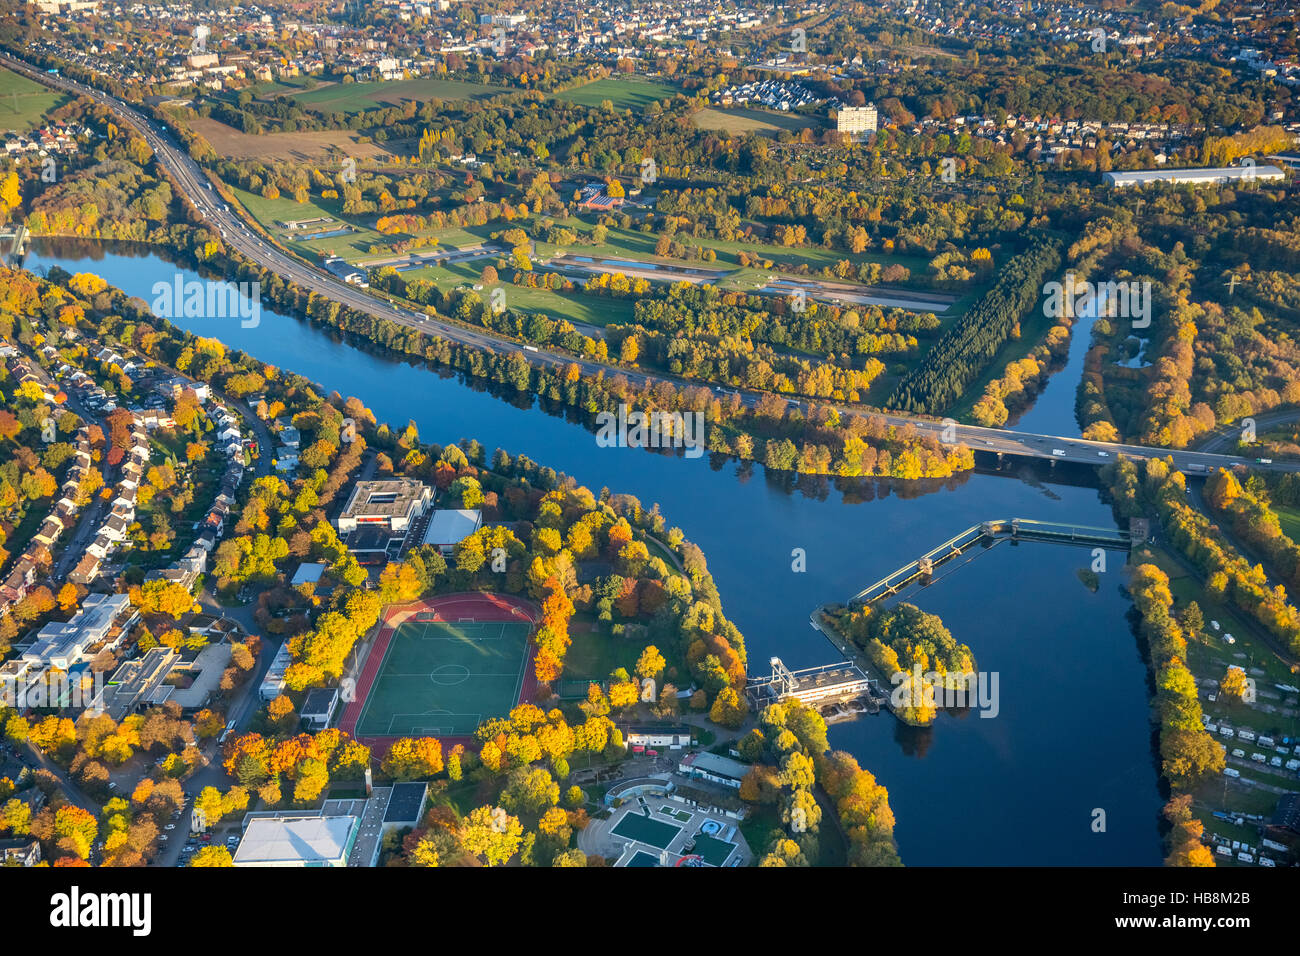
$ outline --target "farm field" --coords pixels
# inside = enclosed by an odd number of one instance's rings
[[[324,86],[312,90],[291,94],[291,98],[305,107],[324,112],[354,113],[382,107],[399,105],[412,100],[422,102],[433,99],[464,101],[488,99],[507,91],[504,87],[429,77],[421,77],[408,80],[365,82]]]
[[[403,154],[391,143],[380,145],[354,132],[343,130],[302,131],[278,133],[246,134],[212,118],[195,118],[187,121],[189,128],[206,139],[218,155],[229,159],[282,160],[317,162],[326,161],[339,150],[357,160],[372,159],[387,161],[390,157]]]
[[[652,79],[637,77],[612,77],[594,81],[578,88],[557,94],[556,98],[585,106],[596,107],[608,99],[616,109],[644,109],[652,102],[673,98],[679,91],[676,86]]]
[[[733,134],[755,133],[768,136],[775,136],[783,130],[794,132],[810,127],[818,133],[829,124],[824,118],[749,108],[734,108],[726,109],[709,107],[701,110],[691,118],[697,128],[718,130]]]
[[[9,130],[22,133],[38,126],[45,113],[65,103],[69,99],[66,95],[52,91],[31,80],[7,70],[0,69],[0,131]]]

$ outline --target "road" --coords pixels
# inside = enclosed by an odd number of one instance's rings
[[[50,573],[50,580],[57,585],[63,582],[92,542],[110,510],[109,502],[96,495],[79,514],[70,535],[63,539],[59,558],[54,564]],[[35,355],[29,354],[24,357],[33,373],[42,384],[54,392],[63,391],[67,397],[63,407],[78,416],[86,425],[98,425],[106,436],[110,431],[104,418],[93,414],[82,404],[73,391],[64,391],[61,384],[37,361]],[[112,487],[118,469],[105,463],[102,470],[107,487]]]
[[[705,384],[604,363],[588,358],[524,347],[489,332],[456,325],[380,299],[326,271],[293,258],[253,231],[219,196],[208,177],[165,128],[124,102],[62,76],[54,76],[7,54],[0,54],[0,63],[43,84],[98,101],[136,127],[154,151],[155,158],[206,220],[216,227],[227,244],[242,255],[303,288],[373,316],[421,330],[469,347],[521,354],[527,361],[557,368],[575,363],[584,375],[621,375],[636,386],[661,382],[698,387]],[[913,425],[951,443],[963,443],[978,451],[1094,466],[1106,463],[1121,454],[1135,459],[1171,456],[1179,469],[1196,475],[1214,468],[1246,465],[1272,471],[1300,471],[1300,461],[1264,463],[1251,459],[1202,451],[1178,451],[955,424],[947,427],[920,416],[890,413],[870,413],[895,426]],[[733,390],[752,409],[763,394]],[[865,409],[835,405],[843,413],[865,413]],[[789,399],[789,406],[804,408],[815,402]]]
[[[1242,429],[1239,424],[1222,431],[1217,431],[1198,443],[1198,451],[1216,452],[1236,444],[1242,435]],[[1293,422],[1300,418],[1300,409],[1288,408],[1257,414],[1254,419],[1257,432],[1263,432],[1273,426]]]

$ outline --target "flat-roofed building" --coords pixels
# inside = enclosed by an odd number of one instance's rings
[[[878,125],[878,112],[875,104],[868,104],[860,107],[848,106],[839,108],[836,117],[836,128],[837,132],[857,137],[877,131]]]
[[[339,688],[315,688],[307,693],[300,710],[300,716],[312,730],[322,730],[329,726],[332,719],[340,697]]]
[[[277,651],[264,677],[259,689],[259,696],[264,701],[271,701],[281,694],[286,686],[284,678],[285,671],[292,663],[292,657],[287,640]]]
[[[748,765],[730,758],[706,752],[687,754],[679,763],[679,772],[688,777],[705,780],[715,784],[733,789],[739,789],[741,782],[750,769]]]
[[[1115,187],[1141,186],[1153,183],[1167,183],[1201,185],[1209,185],[1233,183],[1248,183],[1256,181],[1279,181],[1285,179],[1285,174],[1281,168],[1271,165],[1246,165],[1231,167],[1170,169],[1142,171],[1110,172],[1104,173],[1103,180],[1107,185]]]
[[[692,728],[688,725],[648,724],[639,724],[622,727],[626,748],[638,752],[647,748],[657,748],[680,749],[690,746],[692,739]]]
[[[316,814],[285,813],[265,816],[246,816],[243,835],[233,856],[233,865],[237,867],[344,867],[357,836],[359,818],[353,815],[323,816]]]
[[[396,532],[406,532],[414,521],[421,517],[431,501],[431,489],[427,485],[411,478],[358,481],[335,523],[339,533],[348,533],[362,526],[377,526]]]
[[[158,647],[150,650],[142,657],[124,663],[115,670],[92,704],[92,710],[102,710],[116,721],[120,721],[141,707],[160,704],[167,700],[174,688],[164,682],[181,656],[174,648]]]
[[[772,670],[771,677],[755,677],[746,683],[746,694],[757,709],[774,702],[793,698],[805,704],[811,704],[831,700],[845,700],[871,693],[874,689],[870,678],[858,666],[847,660],[791,672],[778,657],[770,659]]]
[[[427,796],[428,783],[420,781],[396,783],[392,786],[383,817],[383,827],[385,831],[417,826],[421,820]]]
[[[439,509],[434,511],[423,539],[424,544],[437,546],[441,553],[447,556],[452,554],[457,544],[478,530],[482,524],[482,512],[477,510],[457,509]]]
[[[87,597],[78,611],[69,621],[50,623],[41,628],[34,643],[22,654],[23,660],[35,665],[52,666],[64,671],[87,658],[89,649],[98,645],[116,646],[138,617],[126,594],[92,594]]]

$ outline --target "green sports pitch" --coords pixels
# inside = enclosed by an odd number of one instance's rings
[[[446,736],[470,736],[485,717],[506,716],[518,702],[528,664],[527,649],[531,625],[525,622],[407,622],[399,625],[390,640],[356,726],[357,737]]]

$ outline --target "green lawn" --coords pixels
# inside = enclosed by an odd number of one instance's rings
[[[42,117],[51,110],[68,101],[67,96],[11,71],[0,69],[0,130],[11,130],[17,132],[25,132],[41,124]]]
[[[1021,318],[1021,335],[1017,338],[1007,339],[982,374],[968,385],[960,398],[948,411],[948,415],[960,422],[971,422],[970,415],[974,405],[983,395],[988,383],[1003,376],[1010,364],[1024,358],[1037,346],[1043,342],[1048,332],[1058,321],[1054,318],[1045,316],[1042,309],[1036,306]],[[953,315],[963,314],[987,289],[997,274],[991,274],[988,282],[964,297],[952,311]],[[1091,335],[1086,321],[1076,320],[1070,334]]]
[[[1206,623],[1204,633],[1188,639],[1188,667],[1200,678],[1220,678],[1230,664],[1260,668],[1266,672],[1260,683],[1294,683],[1294,676],[1269,648],[1255,639],[1250,625],[1241,614],[1227,604],[1217,604],[1205,594],[1202,584],[1161,548],[1146,546],[1131,558],[1132,564],[1151,563],[1159,567],[1170,577],[1170,590],[1177,615],[1190,601],[1197,601]],[[1300,733],[1300,720],[1275,717],[1266,719],[1285,722],[1295,732]],[[1212,714],[1223,709],[1220,705],[1203,702],[1203,708]],[[1230,646],[1222,641],[1222,635],[1231,633],[1237,642]],[[1210,621],[1218,621],[1220,630],[1214,630]],[[1261,714],[1258,719],[1262,721],[1266,716]]]
[[[712,262],[676,260],[655,255],[658,233],[608,227],[606,242],[596,245],[585,244],[565,247],[543,242],[537,242],[537,256],[547,258],[563,253],[602,257],[633,258],[665,263],[680,264],[707,269],[731,270],[735,273],[719,283],[724,288],[747,289],[760,285],[768,273],[758,269],[741,268],[738,255],[741,251],[793,267],[805,264],[814,272],[847,259],[856,266],[866,262],[897,263],[908,267],[916,275],[923,275],[928,261],[918,256],[890,255],[868,252],[859,254],[818,247],[788,247],[742,240],[728,240],[682,236],[679,240],[685,246],[699,246],[717,252],[717,260]],[[588,238],[595,225],[576,218],[556,219],[557,225],[566,227]],[[927,283],[915,279],[899,287],[931,290]],[[957,309],[950,309],[945,318],[960,313]]]
[[[679,92],[677,87],[660,81],[638,77],[612,77],[598,80],[566,92],[557,94],[555,98],[595,108],[608,99],[616,109],[643,109],[653,102],[670,99]]]
[[[704,108],[692,117],[694,123],[698,128],[724,131],[733,134],[756,133],[773,137],[783,130],[794,132],[810,127],[819,132],[829,124],[824,117],[816,117],[795,113],[786,113],[762,109],[739,108]]]
[[[421,77],[407,80],[346,83],[340,83],[292,94],[292,99],[306,107],[321,111],[352,113],[401,104],[413,100],[422,102],[434,99],[459,101],[482,100],[508,91],[502,87],[429,77]]]
[[[1294,542],[1300,545],[1300,508],[1274,505],[1272,510],[1277,514],[1281,528],[1284,534]]]
[[[326,253],[340,255],[349,261],[365,256],[371,244],[392,242],[391,238],[383,236],[374,230],[360,226],[341,214],[342,199],[315,199],[301,204],[289,197],[269,199],[238,189],[232,189],[236,196],[254,218],[270,233],[306,257],[314,259]],[[352,225],[356,231],[349,234],[303,241],[277,224],[282,221],[311,219],[326,216],[339,222],[322,227],[327,230],[338,224]],[[305,230],[302,235],[311,234],[311,230]]]
[[[564,669],[564,680],[580,680],[605,681],[613,671],[621,667],[633,673],[642,648],[641,644],[622,638],[614,638],[605,633],[588,617],[579,616],[574,618],[574,625],[570,629],[571,644],[566,653]]]
[[[625,324],[632,322],[634,306],[632,301],[580,293],[566,294],[544,289],[532,289],[514,285],[509,282],[500,282],[497,286],[505,291],[506,307],[529,313],[543,313],[549,317],[599,327],[611,324]],[[497,259],[486,258],[470,261],[425,267],[401,273],[407,281],[418,278],[432,281],[444,290],[465,284],[479,284],[484,265],[495,265]],[[480,294],[485,298],[491,294],[490,289],[483,289]]]

